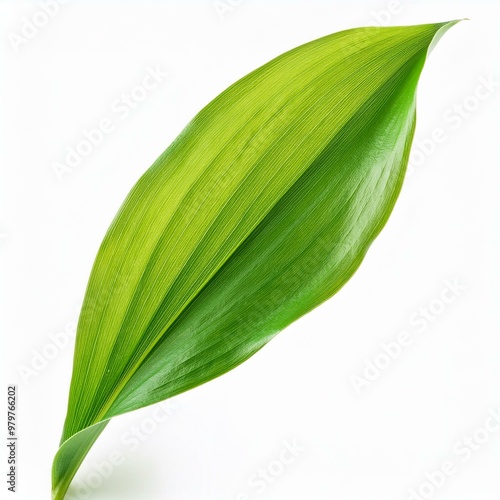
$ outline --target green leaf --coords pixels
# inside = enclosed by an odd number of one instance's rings
[[[369,246],[385,224],[400,191],[415,126],[415,98],[417,82],[430,47],[454,22],[404,27],[358,28],[327,36],[287,52],[238,81],[206,106],[141,178],[129,194],[108,231],[96,257],[79,320],[68,409],[60,448],[53,463],[53,498],[62,500],[78,467],[111,417],[166,399],[221,375],[250,357],[282,329],[336,293],[358,268]]]

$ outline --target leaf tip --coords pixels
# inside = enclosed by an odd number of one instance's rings
[[[428,54],[432,51],[445,33],[452,27],[460,22],[466,20],[470,20],[467,18],[461,18],[463,19],[458,19],[435,24],[437,25],[437,29],[429,46],[428,50]]]

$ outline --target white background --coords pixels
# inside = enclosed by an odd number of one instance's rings
[[[245,498],[275,500],[407,500],[445,460],[455,463],[455,471],[428,498],[443,500],[500,500],[500,432],[481,432],[490,412],[500,411],[499,252],[500,175],[499,170],[499,83],[485,93],[480,79],[499,81],[499,1],[290,1],[222,0],[219,12],[212,1],[70,1],[16,51],[12,39],[41,8],[37,2],[6,0],[0,1],[1,119],[1,321],[5,383],[19,384],[19,490],[15,497],[1,484],[0,498],[50,499],[50,465],[57,448],[65,412],[74,340],[63,333],[77,318],[90,268],[105,231],[129,189],[196,112],[232,82],[285,50],[329,33],[356,26],[414,24],[468,17],[444,36],[426,64],[419,88],[417,139],[412,169],[391,219],[354,278],[337,296],[288,328],[257,355],[227,375],[172,400],[175,409],[163,423],[155,424],[152,407],[115,419],[100,438],[76,478],[75,486],[102,483],[77,498],[102,499],[236,500]],[[73,171],[58,179],[53,169],[54,162],[63,161],[67,147],[74,146],[105,117],[113,121],[114,129]],[[381,346],[406,330],[414,341],[358,394],[351,380],[382,352]],[[158,66],[170,74],[125,118],[112,105],[141,82],[148,69]],[[95,468],[117,450],[124,459],[108,478],[96,477]],[[304,448],[290,465],[277,464],[285,440]],[[465,287],[451,304],[439,302],[447,279]],[[466,458],[462,438],[473,433],[488,441]],[[273,475],[265,488],[257,488],[251,478],[269,466]],[[415,322],[421,308],[433,305],[432,321]],[[131,445],[131,431],[143,427],[140,446]],[[441,144],[428,145],[435,130],[441,128]],[[59,335],[61,347],[55,348],[50,336]],[[458,106],[464,106],[466,116],[458,118]]]

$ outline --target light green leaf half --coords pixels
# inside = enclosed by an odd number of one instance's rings
[[[455,22],[404,27],[358,28],[326,36],[285,53],[235,83],[204,108],[137,183],[124,202],[103,241],[92,270],[78,326],[68,410],[61,445],[53,463],[53,498],[62,500],[78,467],[111,417],[155,403],[199,385],[235,367],[257,351],[286,326],[336,293],[357,269],[369,247],[386,222],[401,188],[415,125],[415,97],[418,78],[432,43]]]

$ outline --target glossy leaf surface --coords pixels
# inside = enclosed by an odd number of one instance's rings
[[[91,274],[78,325],[71,390],[61,446],[53,464],[53,497],[62,500],[79,465],[111,417],[155,403],[201,384],[237,366],[263,346],[283,328],[336,293],[358,267],[370,245],[385,224],[401,188],[415,125],[415,98],[418,79],[430,47],[454,22],[404,27],[354,29],[330,35],[287,52],[238,81],[205,107],[135,185],[117,214],[101,245]]]

